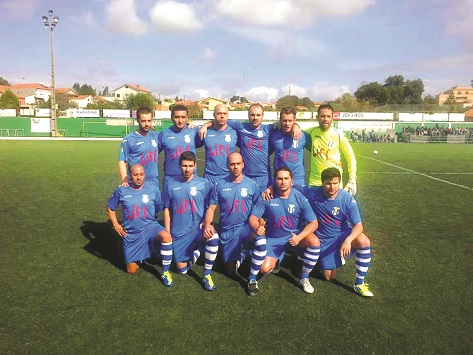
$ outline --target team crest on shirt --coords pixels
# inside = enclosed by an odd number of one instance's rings
[[[156,140],[152,139],[152,143],[153,147],[157,147],[157,143]]]
[[[339,214],[340,210],[340,208],[338,207],[334,207],[332,211],[332,215],[336,216],[337,215]]]
[[[263,136],[263,131],[259,130],[258,132],[257,130],[257,136],[258,138],[262,138]]]
[[[190,135],[186,135],[184,136],[184,140],[186,143],[190,143],[191,142]]]
[[[144,195],[143,193],[142,198],[143,203],[148,203],[149,201],[149,195],[145,194]]]
[[[226,134],[225,137],[225,142],[231,142],[231,138],[230,134]]]
[[[191,187],[189,192],[191,196],[196,196],[197,194],[197,187],[193,186]]]
[[[294,213],[295,209],[295,204],[289,204],[288,207],[288,212],[290,213]]]
[[[248,194],[248,189],[246,188],[241,188],[241,195],[242,197],[246,197]]]
[[[299,143],[299,141],[294,139],[293,140],[292,147],[295,148],[297,148]]]
[[[329,148],[333,148],[334,146],[334,142],[333,141],[329,141],[331,142],[327,142],[329,143],[327,144]]]

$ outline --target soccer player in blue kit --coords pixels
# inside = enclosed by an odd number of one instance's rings
[[[158,133],[158,144],[159,152],[164,151],[164,175],[165,177],[169,176],[180,177],[182,173],[179,162],[179,158],[182,153],[186,151],[190,151],[196,154],[196,148],[203,146],[198,134],[200,129],[197,127],[189,128],[188,123],[188,110],[186,106],[182,105],[176,105],[171,110],[171,119],[174,125]]]
[[[173,284],[172,278],[169,270],[172,259],[172,238],[170,233],[156,221],[156,216],[158,212],[162,207],[161,194],[159,189],[153,184],[145,180],[146,177],[144,169],[140,164],[136,164],[131,167],[130,172],[131,181],[129,185],[117,187],[108,201],[107,206],[107,213],[115,230],[123,240],[124,255],[127,272],[133,274],[137,272],[141,261],[150,258],[153,251],[154,251],[156,242],[160,243],[160,252],[162,260],[162,271],[161,275],[164,285],[169,286]],[[116,210],[120,204],[122,205],[123,219],[123,226],[118,222]]]
[[[296,111],[294,107],[283,107],[280,112],[280,120],[281,130],[274,131],[269,140],[269,152],[271,155],[274,151],[274,172],[281,166],[286,166],[292,171],[294,184],[306,185],[305,178],[304,149],[309,149],[310,135],[304,131],[299,139],[295,139],[292,134],[293,128],[296,123]]]
[[[234,120],[230,120],[226,123],[237,132],[238,138],[238,145],[245,164],[243,174],[258,183],[261,193],[266,189],[272,180],[271,175],[270,163],[269,142],[270,136],[277,131],[272,124],[263,124],[264,114],[264,109],[261,104],[256,103],[251,105],[248,110],[248,118],[249,122],[244,123]],[[301,135],[301,131],[299,126],[295,124],[291,132],[295,140],[299,139]],[[200,131],[201,135],[205,135],[206,129],[209,125],[208,123],[203,125]]]
[[[320,240],[321,250],[320,257],[317,265],[326,280],[331,281],[336,277],[336,269],[341,267],[345,262],[345,258],[355,255],[356,275],[354,286],[355,292],[365,297],[372,297],[373,294],[364,280],[369,268],[371,260],[371,244],[369,239],[363,232],[363,225],[358,206],[353,196],[348,191],[340,189],[341,175],[339,168],[333,167],[322,171],[321,175],[322,187],[294,187],[302,192],[306,196],[318,218],[319,226],[315,233]]]
[[[218,104],[214,109],[212,126],[208,129],[207,133],[203,140],[206,155],[204,173],[204,178],[208,179],[210,182],[215,183],[220,179],[229,175],[229,171],[227,165],[227,158],[229,154],[234,152],[237,142],[237,135],[236,131],[227,125],[228,117],[228,107],[223,104]]]
[[[309,281],[309,275],[316,264],[320,253],[320,243],[314,233],[318,225],[317,218],[307,200],[302,193],[292,188],[292,171],[284,165],[274,173],[275,185],[274,196],[269,200],[259,199],[252,211],[248,222],[257,234],[261,225],[259,219],[265,216],[266,224],[267,255],[259,271],[263,274],[269,273],[276,267],[277,261],[281,262],[284,257],[286,251],[292,248],[302,257],[303,264],[299,279],[299,283],[306,293],[313,293],[314,289]]]
[[[186,151],[181,154],[179,158],[182,176],[167,178],[164,187],[164,223],[166,228],[171,234],[173,239],[174,255],[177,269],[180,274],[185,274],[188,270],[197,260],[205,248],[205,257],[204,274],[202,279],[205,290],[211,291],[216,289],[211,274],[218,250],[218,233],[204,236],[202,224],[210,193],[213,185],[206,179],[193,175],[196,168],[196,158],[194,152]]]
[[[242,174],[244,167],[242,156],[237,152],[228,155],[228,167],[230,172],[229,176],[219,180],[214,186],[211,195],[210,204],[205,217],[205,234],[209,236],[216,232],[212,224],[217,205],[220,205],[220,216],[219,220],[220,230],[220,251],[228,274],[234,274],[247,254],[242,252],[242,245],[248,250],[252,249],[253,253],[248,281],[248,293],[255,296],[258,291],[256,278],[262,263],[266,255],[266,240],[264,235],[254,235],[248,223],[248,218],[253,207],[259,196],[259,188],[256,182]]]
[[[141,107],[136,113],[138,126],[137,130],[127,135],[123,140],[120,147],[118,163],[118,171],[123,185],[129,184],[129,175],[131,166],[138,164],[143,165],[145,172],[146,180],[154,183],[159,189],[158,170],[158,148],[157,135],[152,129],[152,110],[146,107]]]

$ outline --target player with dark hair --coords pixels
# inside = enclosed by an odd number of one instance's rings
[[[179,157],[183,152],[188,151],[196,153],[196,148],[203,146],[198,136],[199,128],[197,127],[189,128],[188,123],[188,110],[186,106],[182,105],[174,105],[171,110],[171,119],[174,125],[158,133],[158,142],[159,152],[164,151],[164,177],[171,176],[178,177],[182,174],[179,162]]]
[[[321,174],[322,188],[293,186],[302,192],[307,198],[318,218],[319,226],[315,233],[319,238],[321,246],[320,258],[317,265],[326,280],[331,281],[336,277],[336,269],[341,267],[345,262],[345,258],[355,255],[356,271],[354,290],[364,297],[372,297],[373,295],[368,286],[364,281],[371,262],[371,244],[369,239],[363,232],[363,226],[359,208],[353,196],[346,191],[340,188],[341,176],[339,169],[334,167],[323,170]]]
[[[259,199],[250,216],[249,222],[255,233],[259,233],[260,224],[259,219],[266,215],[266,225],[267,254],[259,272],[263,274],[270,273],[283,258],[287,250],[294,248],[297,254],[302,257],[303,265],[299,279],[299,283],[306,293],[313,293],[314,289],[309,281],[309,275],[316,264],[320,253],[320,244],[318,239],[314,234],[318,224],[317,219],[309,203],[302,193],[291,188],[292,184],[292,171],[285,166],[281,166],[274,174],[275,182],[274,196],[270,200]]]
[[[205,234],[210,237],[215,231],[212,223],[217,205],[220,205],[220,216],[219,220],[220,232],[220,250],[227,273],[234,274],[247,254],[242,249],[242,245],[246,251],[253,251],[248,282],[248,291],[250,295],[256,295],[258,291],[256,278],[262,263],[266,255],[266,240],[264,235],[254,235],[248,221],[251,210],[259,197],[259,188],[256,182],[242,174],[244,163],[241,154],[233,152],[227,158],[230,175],[217,181],[213,188],[209,206],[205,218]]]
[[[147,107],[141,107],[136,113],[138,126],[137,130],[127,135],[121,143],[118,162],[118,171],[123,185],[128,185],[129,181],[129,175],[131,166],[138,164],[143,165],[146,175],[146,180],[154,183],[159,189],[158,170],[158,148],[157,137],[155,133],[152,129],[152,110]]]
[[[168,177],[163,187],[164,195],[164,225],[173,237],[174,257],[179,274],[186,274],[188,270],[199,258],[201,252],[205,250],[205,259],[204,272],[202,280],[205,289],[211,291],[215,289],[211,274],[218,250],[218,234],[204,235],[202,225],[212,185],[209,181],[194,174],[196,167],[196,158],[194,152],[186,151],[180,155],[179,160],[181,171],[181,177]]]
[[[269,144],[270,154],[274,153],[274,171],[276,171],[279,167],[284,166],[288,167],[292,172],[293,176],[293,181],[295,184],[306,185],[305,178],[304,149],[309,149],[310,136],[304,131],[299,139],[295,139],[292,134],[294,126],[296,125],[296,118],[297,112],[295,108],[290,106],[282,108],[280,112],[280,123],[281,129],[274,132],[270,137]]]
[[[133,274],[138,271],[140,262],[151,257],[155,249],[155,243],[160,243],[160,253],[162,260],[162,270],[161,277],[165,286],[170,286],[173,284],[172,277],[169,270],[172,259],[172,238],[170,233],[156,221],[156,215],[162,208],[161,194],[157,186],[144,180],[146,178],[144,169],[140,164],[136,164],[131,167],[130,172],[131,182],[126,186],[118,186],[108,201],[107,206],[107,213],[115,230],[123,240],[124,255],[127,272]],[[123,226],[118,222],[116,210],[120,204],[122,205],[123,219]]]
[[[349,174],[348,182],[344,188],[354,196],[357,191],[357,185],[356,174],[357,170],[356,159],[352,148],[348,140],[343,131],[339,130],[332,126],[333,120],[333,107],[328,104],[319,105],[317,119],[319,126],[313,128],[309,131],[312,156],[310,160],[310,172],[308,186],[321,186],[322,182],[320,179],[322,171],[327,168],[332,167],[338,168],[342,175],[343,171],[341,157],[342,153],[348,165],[347,169]],[[340,181],[340,186],[342,186],[342,181]]]

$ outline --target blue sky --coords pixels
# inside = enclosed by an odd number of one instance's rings
[[[56,87],[71,87],[75,82],[91,84],[98,92],[107,86],[112,90],[126,83],[138,84],[149,89],[157,96],[173,97],[178,96],[194,100],[209,96],[228,98],[234,95],[244,96],[251,100],[270,101],[291,93],[300,97],[308,96],[315,101],[331,100],[347,92],[353,94],[361,84],[375,81],[383,83],[387,76],[401,74],[406,80],[423,79],[426,94],[436,95],[454,86],[469,86],[473,76],[473,0],[194,0],[0,0],[0,75],[13,84],[32,82],[50,83],[50,47],[48,30],[43,27],[41,19],[51,8],[60,19],[54,35]]]

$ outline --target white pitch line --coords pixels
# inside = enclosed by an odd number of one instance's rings
[[[359,154],[355,154],[361,157],[369,159],[383,164],[403,170],[411,173],[426,177],[430,179],[434,180],[448,184],[462,188],[472,191],[473,191],[473,188],[459,184],[454,183],[449,181],[434,177],[430,175],[426,174],[406,168],[392,164],[370,157],[361,155]]]

